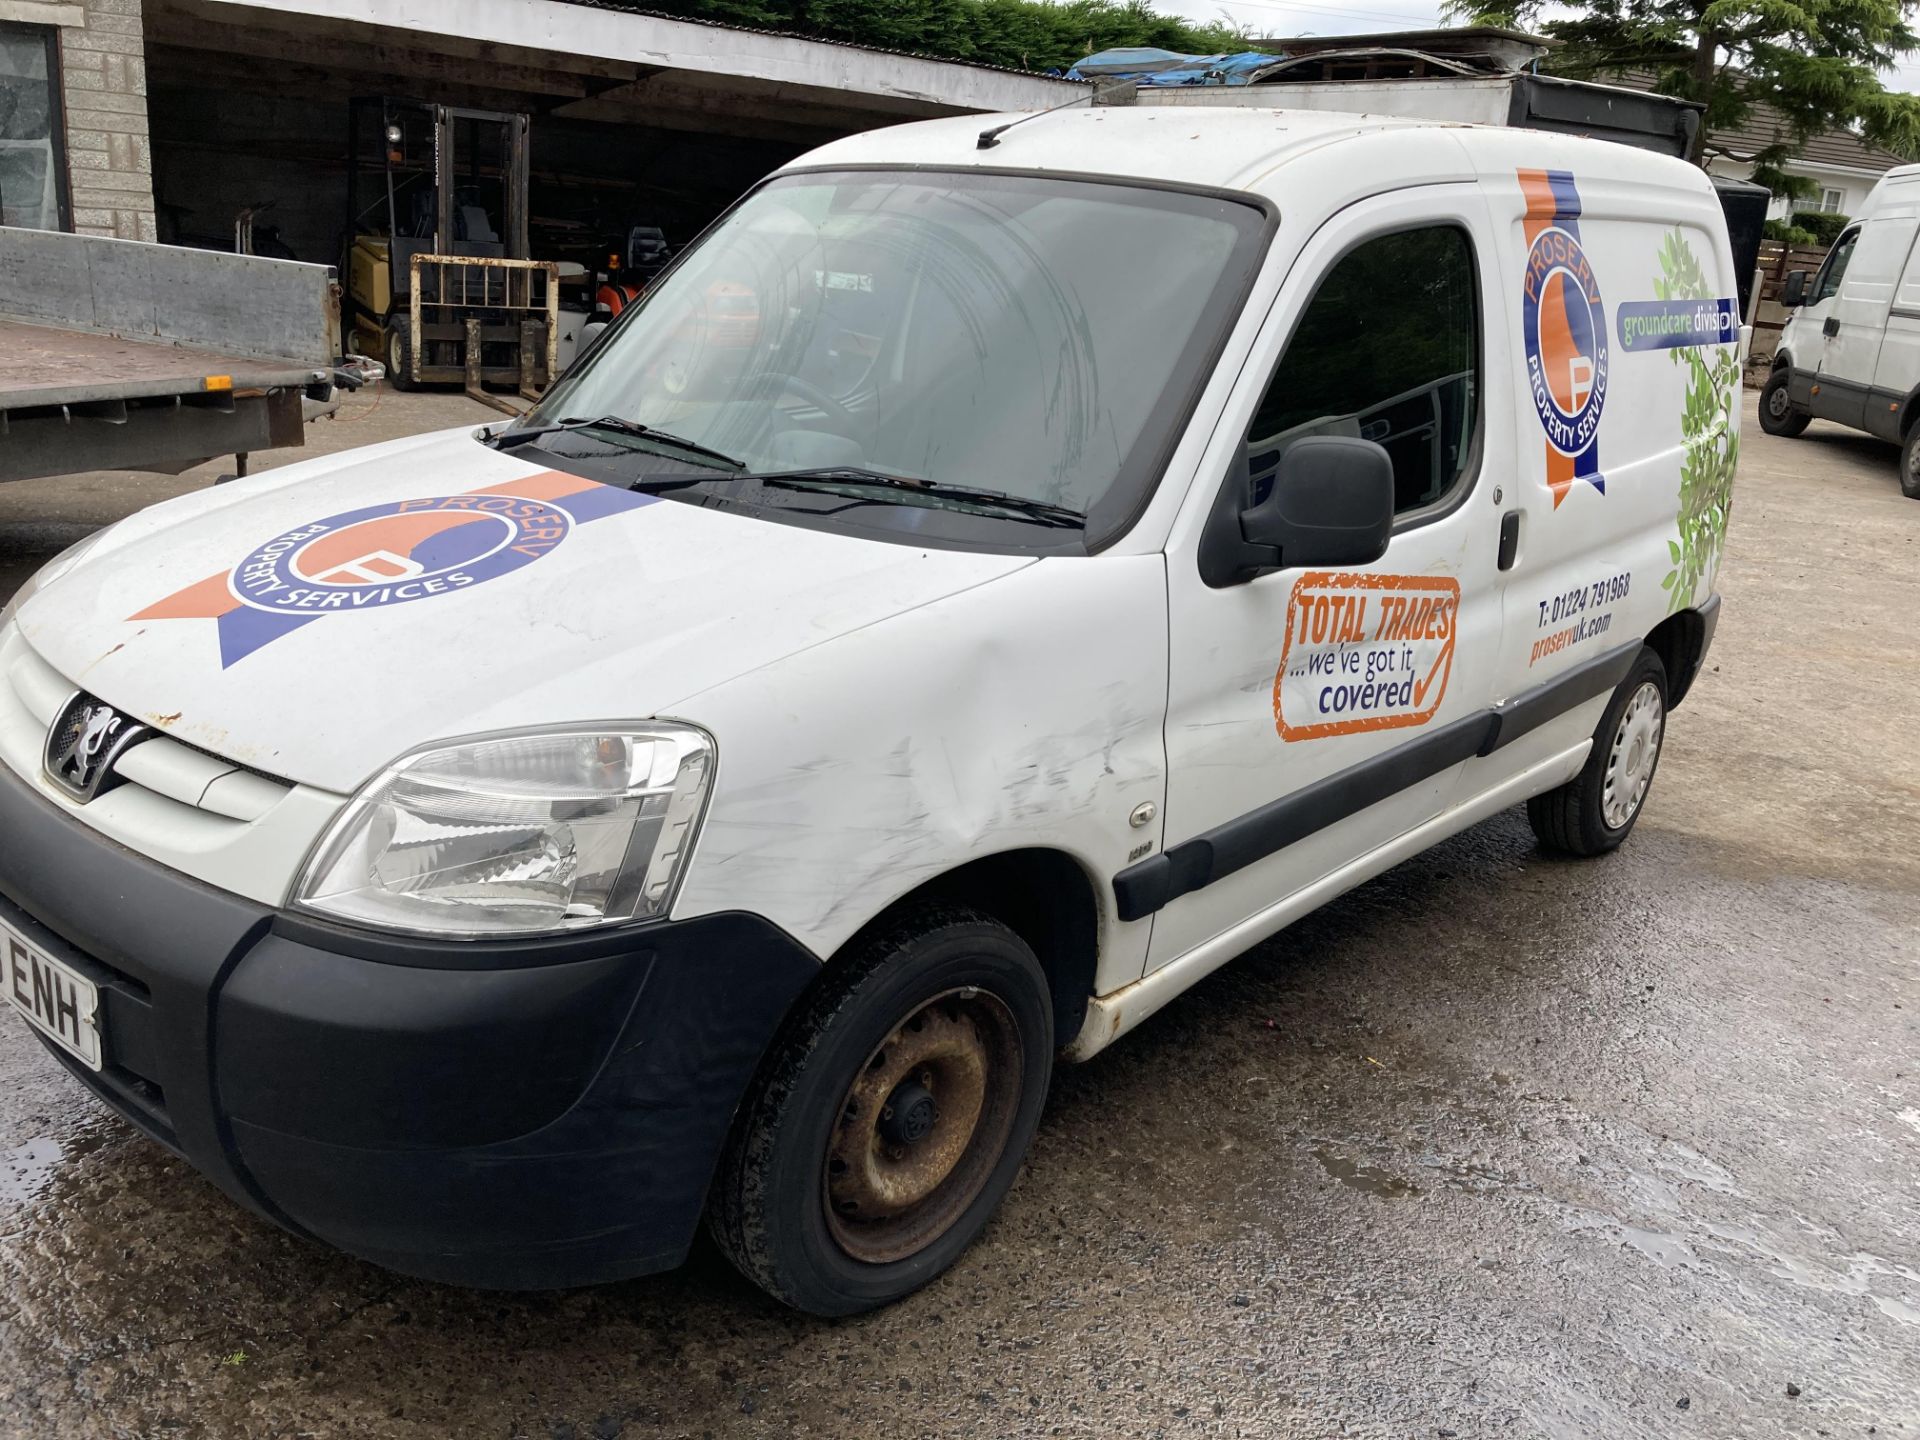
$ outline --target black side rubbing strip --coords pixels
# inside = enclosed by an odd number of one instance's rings
[[[1487,712],[1493,719],[1493,729],[1477,754],[1484,757],[1571,709],[1619,686],[1643,646],[1636,641],[1575,667],[1554,680],[1513,697]]]
[[[1144,918],[1171,903],[1474,756],[1486,756],[1563,713],[1613,689],[1619,684],[1644,646],[1636,641],[1574,668],[1554,680],[1334,774],[1118,872],[1113,881],[1117,912],[1122,921]]]
[[[1720,615],[1721,595],[1715,594],[1698,608],[1702,626],[1695,663],[1696,670],[1703,665],[1716,631]]]

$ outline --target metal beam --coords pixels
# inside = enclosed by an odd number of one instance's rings
[[[529,55],[527,64],[450,36],[427,44],[401,33],[391,37],[372,36],[363,29],[315,24],[304,27],[289,17],[267,15],[234,21],[231,6],[198,3],[194,0],[149,0],[146,23],[149,52],[196,54],[295,65],[308,72],[331,70],[404,81],[403,92],[412,96],[454,85],[574,100],[590,97],[609,86],[625,84],[646,73],[633,66],[601,61],[584,70],[573,63],[548,64],[549,56]],[[270,86],[277,76],[264,72],[259,77]]]
[[[121,404],[110,413],[106,406],[54,407],[9,412],[0,431],[0,482],[98,470],[133,470],[172,474],[214,457],[300,444],[302,437],[301,391],[290,388],[231,397],[225,405],[206,404],[207,396],[171,397]]]
[[[772,82],[837,92],[852,106],[880,97],[963,111],[1036,109],[1069,99],[1086,88],[1076,82],[645,14],[595,9],[555,0],[185,0],[190,7],[229,26],[245,26],[265,16],[297,17],[312,25],[377,27],[411,33],[433,49],[446,50],[448,37],[461,37],[462,46],[498,46],[536,54],[556,68],[577,68],[593,61],[697,71],[713,76]]]
[[[523,68],[441,58],[432,95],[442,101],[594,123],[639,124],[656,130],[774,141],[804,149],[870,127],[879,119],[917,119],[937,113],[926,107],[910,107],[898,114],[884,101],[864,109],[831,92],[831,103],[797,96],[788,86],[749,86],[741,82],[706,83],[688,71],[664,71],[632,81],[569,75],[540,76],[535,89],[510,89],[529,73]],[[327,51],[331,63],[308,63],[280,56],[283,39],[263,32],[235,36],[222,52],[192,49],[175,40],[148,43],[148,65],[151,88],[229,89],[241,92],[334,101],[348,88],[366,94],[417,95],[421,67],[408,68],[402,55],[388,47],[346,47],[345,55]],[[338,167],[340,156],[330,134],[309,147],[314,163]]]

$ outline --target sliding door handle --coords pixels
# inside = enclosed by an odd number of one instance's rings
[[[1498,569],[1502,571],[1511,570],[1516,558],[1520,533],[1521,511],[1508,511],[1502,518],[1498,555]]]

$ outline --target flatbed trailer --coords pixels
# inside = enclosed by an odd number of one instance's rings
[[[332,405],[336,384],[356,378],[341,374],[337,285],[331,268],[250,256],[0,227],[0,482],[92,470],[138,470],[173,473],[220,455],[234,454],[243,473],[249,452],[301,445],[307,412]]]

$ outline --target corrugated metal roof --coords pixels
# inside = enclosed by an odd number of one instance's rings
[[[860,44],[786,30],[737,25],[685,14],[678,14],[614,0],[561,0],[566,3],[593,9],[677,22],[713,29],[743,33],[764,34],[831,47],[960,66],[998,73],[1059,80],[1063,84],[1082,84],[1050,72],[1041,72],[923,53]]]

